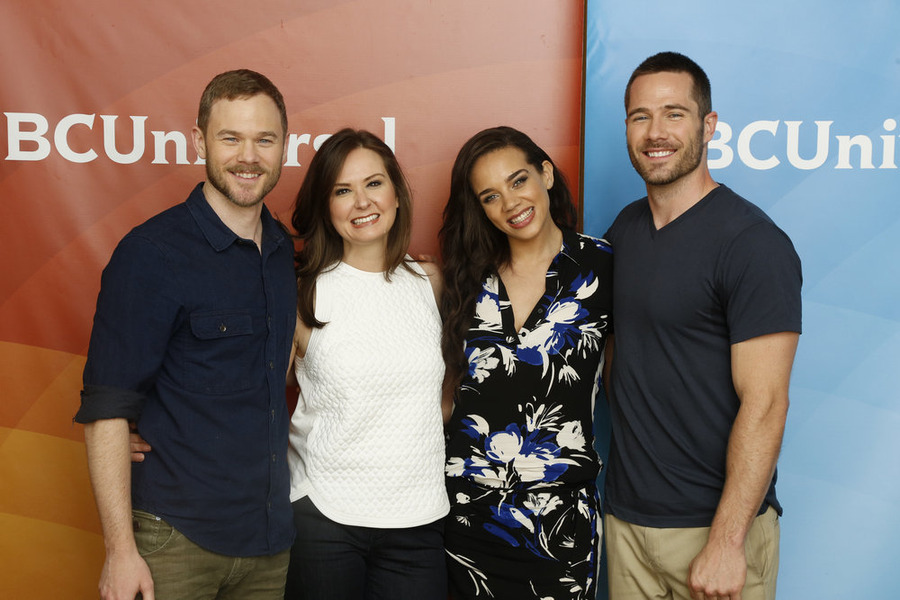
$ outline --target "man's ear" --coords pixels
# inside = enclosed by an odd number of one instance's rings
[[[206,153],[205,136],[198,126],[194,126],[191,131],[193,144],[197,155],[202,159],[206,160]]]

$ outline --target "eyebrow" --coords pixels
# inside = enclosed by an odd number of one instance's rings
[[[365,182],[363,183],[368,182],[377,177],[381,176],[387,178],[387,173],[380,171],[370,175],[366,177],[361,181]],[[336,181],[333,186],[334,187],[345,186],[349,187],[351,185],[348,183]]]
[[[681,110],[686,112],[690,112],[692,110],[690,108],[684,105],[678,104],[667,104],[662,107],[665,110],[670,110],[674,109]],[[643,112],[647,113],[651,112],[650,109],[643,107],[637,107],[627,113],[626,117],[630,117],[635,114]]]
[[[235,130],[226,129],[217,131],[217,136],[230,136],[241,137],[243,133]],[[261,131],[257,133],[257,137],[271,137],[278,138],[279,136],[277,132],[273,131]]]
[[[508,182],[512,181],[522,173],[527,173],[527,168],[522,168],[512,173],[505,178],[505,181]],[[476,195],[479,198],[492,189],[493,188],[486,188]]]

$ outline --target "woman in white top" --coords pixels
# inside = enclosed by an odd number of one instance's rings
[[[328,139],[315,154],[295,202],[292,223],[304,245],[298,253],[298,319],[294,343],[295,375],[301,391],[291,424],[289,457],[297,538],[293,548],[286,593],[286,599],[447,599],[442,520],[449,508],[443,477],[444,447],[442,429],[441,396],[444,368],[440,347],[441,324],[437,306],[441,278],[435,264],[414,262],[407,254],[412,221],[410,189],[391,150],[371,132],[343,129]]]

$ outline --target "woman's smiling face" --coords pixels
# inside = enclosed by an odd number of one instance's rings
[[[386,244],[388,234],[393,226],[398,208],[398,201],[394,187],[381,158],[376,152],[365,148],[357,148],[349,153],[334,184],[329,202],[332,225],[344,241],[345,254],[349,246],[377,244]]]
[[[553,167],[547,160],[539,169],[528,163],[524,152],[516,147],[510,146],[485,154],[475,162],[470,175],[470,186],[492,224],[510,238],[525,240],[534,238],[552,224],[548,190],[553,186]]]

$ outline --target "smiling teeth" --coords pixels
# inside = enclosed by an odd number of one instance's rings
[[[353,220],[350,222],[354,225],[361,225],[375,220],[379,217],[376,213],[368,216]]]
[[[260,174],[258,173],[242,172],[234,172],[233,174],[238,177],[244,179],[254,179],[260,176]]]
[[[518,224],[522,222],[532,215],[534,210],[533,208],[529,208],[529,209],[509,221],[510,223],[514,225]]]
[[[651,151],[647,152],[647,155],[652,158],[658,157],[662,157],[667,156],[675,152],[671,150],[660,150],[658,151]]]

